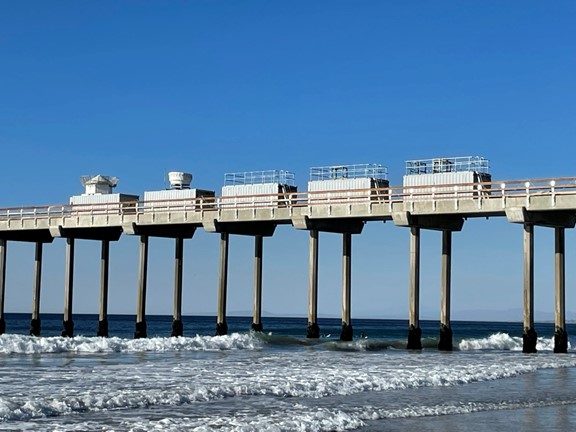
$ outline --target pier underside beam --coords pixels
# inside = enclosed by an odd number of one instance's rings
[[[452,333],[450,321],[451,309],[451,267],[452,245],[452,231],[442,231],[442,247],[441,270],[441,305],[440,328],[440,338],[438,348],[439,350],[448,351],[452,351],[453,349]]]
[[[555,228],[555,320],[554,353],[566,353],[568,349],[568,335],[566,330],[565,311],[565,228]]]
[[[229,233],[221,233],[220,246],[219,280],[218,289],[217,311],[216,336],[225,335],[228,333],[228,327],[226,321],[227,286],[228,268]]]
[[[340,338],[343,341],[351,341],[353,338],[353,330],[351,322],[351,251],[352,235],[346,232],[343,236],[342,269],[342,328]]]
[[[263,248],[263,236],[255,236],[254,240],[255,244],[254,255],[254,293],[253,316],[252,330],[259,332],[263,331],[263,327],[261,319],[262,299],[262,270]]]
[[[419,308],[420,286],[420,228],[416,227],[410,227],[410,260],[409,305],[409,325],[407,349],[419,350],[422,349],[421,338],[421,330],[419,326]]]
[[[574,228],[576,225],[576,213],[572,211],[529,211],[524,207],[506,208],[506,216],[509,222],[513,223],[517,223],[556,228]]]
[[[206,232],[219,233],[226,233],[236,235],[258,236],[269,237],[273,235],[276,228],[276,223],[270,222],[220,222],[214,219],[212,220],[205,220],[203,223],[203,227]]]
[[[336,218],[332,219],[328,218],[322,219],[313,219],[306,216],[292,217],[292,224],[296,229],[305,230],[338,233],[360,234],[362,231],[365,224],[363,220],[348,218]]]
[[[173,315],[173,319],[171,336],[174,337],[183,336],[182,310],[183,264],[183,254],[184,238],[175,238],[175,259],[174,282],[174,294]]]
[[[116,241],[120,239],[122,232],[122,228],[118,226],[116,227],[83,228],[65,228],[61,226],[54,226],[49,228],[52,237],[57,238],[61,237],[79,239],[87,240]]]
[[[74,268],[74,258],[75,240],[72,238],[66,238],[66,254],[65,277],[65,295],[64,304],[63,325],[63,329],[61,335],[67,337],[74,337],[73,307],[73,290]]]
[[[533,353],[537,352],[536,346],[537,342],[537,334],[534,328],[534,225],[530,224],[523,224],[524,271],[523,308],[523,353]]]
[[[134,337],[135,339],[147,337],[147,327],[145,318],[146,310],[147,273],[148,259],[148,246],[149,240],[148,236],[142,235],[140,238],[139,271],[138,283],[137,306],[137,311],[135,331]]]
[[[464,218],[460,216],[444,215],[414,215],[409,212],[406,211],[402,212],[394,212],[392,215],[395,226],[410,227],[415,227],[423,229],[446,231],[461,231],[464,223]]]
[[[0,238],[9,241],[29,242],[40,243],[51,243],[54,239],[51,234],[49,229],[23,229],[21,230],[2,231],[0,234]]]
[[[34,271],[33,294],[32,314],[30,328],[30,336],[40,336],[41,329],[40,312],[41,277],[42,269],[42,262],[43,242],[37,242],[35,246],[35,258]]]
[[[97,336],[104,337],[108,337],[108,308],[109,262],[109,250],[110,240],[102,240],[101,251],[100,285],[100,301],[99,318]]]
[[[122,225],[122,231],[128,235],[135,235],[151,237],[170,238],[178,239],[179,238],[188,239],[192,238],[197,228],[195,225],[185,224],[177,224],[139,225],[135,223],[131,223]]]
[[[6,330],[5,313],[5,297],[6,267],[6,263],[7,241],[3,239],[0,239],[0,335],[4,334]]]
[[[318,258],[319,236],[319,232],[315,230],[310,230],[309,251],[309,282],[308,305],[308,311],[307,338],[319,338],[320,334],[320,330],[318,324],[318,313],[317,309],[318,297]]]

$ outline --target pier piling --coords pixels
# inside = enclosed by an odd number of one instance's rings
[[[0,335],[4,334],[6,330],[5,313],[5,291],[6,263],[7,241],[4,239],[0,239]]]
[[[229,232],[221,232],[220,249],[219,281],[218,290],[217,316],[216,333],[217,336],[228,334],[228,327],[226,321],[227,284],[228,266]]]
[[[319,235],[318,230],[310,230],[309,253],[309,284],[308,313],[307,338],[319,338],[320,334],[320,330],[318,324],[317,306],[318,294],[318,257]]]
[[[419,305],[420,283],[420,227],[410,227],[410,269],[409,302],[409,325],[407,349],[418,350],[422,349],[421,338],[421,330],[419,326]]]
[[[61,335],[67,337],[74,337],[73,307],[73,289],[74,267],[74,256],[75,242],[74,238],[66,238],[66,252],[65,275],[65,293],[64,304],[63,327]]]
[[[102,240],[101,251],[100,300],[99,318],[97,336],[104,337],[108,337],[108,321],[107,317],[108,313],[108,291],[109,269],[109,240]]]
[[[263,247],[263,236],[257,234],[255,237],[254,272],[254,294],[253,317],[252,330],[259,332],[263,331],[263,326],[261,320],[262,292],[262,269]]]
[[[41,331],[40,308],[41,281],[42,265],[43,242],[36,242],[35,249],[34,281],[33,290],[33,298],[32,313],[30,329],[30,335],[35,336],[40,336]]]
[[[441,305],[440,328],[440,336],[438,349],[444,351],[452,351],[453,349],[452,333],[450,321],[451,307],[451,267],[452,245],[452,232],[448,230],[444,230],[442,233],[442,248],[441,271]]]
[[[524,230],[523,240],[524,252],[524,275],[523,306],[524,310],[523,317],[523,353],[536,353],[537,334],[534,328],[534,224],[523,224]]]
[[[183,253],[184,239],[180,237],[175,239],[175,260],[174,283],[174,294],[173,317],[172,329],[171,336],[174,337],[183,336],[182,310],[183,262]]]
[[[566,330],[565,313],[565,228],[555,228],[555,320],[554,353],[567,353],[568,345],[568,335]]]
[[[148,255],[148,250],[149,238],[145,234],[140,237],[139,271],[138,284],[137,307],[137,313],[134,339],[147,338],[147,327],[145,318],[146,304],[147,277]]]
[[[343,341],[351,341],[353,338],[353,330],[351,322],[351,243],[352,235],[349,233],[343,233],[343,245],[342,278],[343,285],[342,286],[342,328],[340,338]]]

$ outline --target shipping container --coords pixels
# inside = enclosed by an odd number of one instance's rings
[[[297,190],[296,186],[276,183],[257,183],[255,184],[246,184],[226,185],[222,187],[222,196],[219,201],[219,206],[223,208],[230,207],[266,207],[275,206],[282,207],[291,205],[295,202]]]
[[[109,214],[113,213],[120,214],[135,214],[137,205],[139,199],[139,195],[132,195],[116,193],[114,194],[84,194],[70,197],[70,203],[72,206],[72,214],[80,214],[84,213],[97,214]]]
[[[167,189],[169,190],[151,191],[144,192],[144,200],[141,204],[142,211],[164,211],[169,209],[173,210],[179,208],[186,210],[199,210],[207,208],[213,208],[215,204],[215,192],[201,189]]]
[[[342,178],[308,181],[309,202],[322,202],[353,199],[354,201],[387,200],[388,194],[388,190],[373,190],[376,189],[388,188],[389,184],[388,180],[383,179],[365,178]],[[328,192],[326,193],[318,193],[320,192]]]
[[[463,171],[461,172],[449,172],[405,175],[403,179],[404,193],[409,194],[411,197],[428,198],[433,191],[435,196],[458,195],[458,197],[471,196],[490,193],[490,185],[480,184],[479,183],[491,182],[491,175],[486,173],[481,173],[469,171],[467,172]],[[429,188],[424,186],[430,186]]]

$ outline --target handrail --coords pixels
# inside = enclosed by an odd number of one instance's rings
[[[433,185],[405,186],[393,186],[380,188],[348,189],[330,190],[324,191],[286,192],[275,194],[262,194],[215,197],[181,198],[165,200],[127,201],[111,203],[77,204],[66,204],[0,208],[0,220],[44,219],[54,217],[74,217],[92,215],[138,214],[163,211],[178,212],[207,212],[232,209],[258,209],[292,207],[314,207],[320,205],[365,202],[375,203],[382,202],[397,202],[429,199],[434,201],[461,199],[494,199],[506,197],[528,197],[534,195],[546,195],[555,196],[565,194],[576,194],[576,177],[483,182]]]

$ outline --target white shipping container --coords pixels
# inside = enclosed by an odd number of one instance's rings
[[[139,199],[139,195],[132,195],[116,193],[117,194],[78,195],[70,197],[70,205],[75,206],[72,210],[72,214],[80,214],[84,213],[97,214],[124,213],[135,213],[137,203]]]
[[[276,183],[259,183],[257,184],[227,185],[222,187],[222,194],[218,204],[222,207],[233,207],[284,206],[289,204],[293,200],[291,194],[296,193],[297,188],[294,186]]]
[[[70,197],[70,204],[74,205],[93,204],[97,204],[118,203],[131,201],[136,203],[139,199],[139,195],[132,195],[116,193],[114,194],[79,195]]]
[[[142,206],[143,211],[159,211],[180,208],[190,210],[214,207],[214,200],[210,199],[198,201],[197,199],[202,197],[213,198],[215,195],[214,191],[203,190],[199,189],[167,189],[169,190],[151,191],[144,192],[144,202]]]
[[[340,199],[348,199],[354,197],[354,201],[363,200],[383,200],[387,199],[387,192],[383,191],[371,191],[371,189],[380,188],[387,188],[389,185],[388,181],[383,179],[363,178],[337,178],[339,179],[317,180],[308,182],[309,202],[319,202],[334,201]],[[317,192],[328,192],[326,193],[315,193]]]
[[[405,175],[403,179],[404,193],[413,195],[418,198],[428,198],[432,192],[432,187],[434,187],[434,195],[454,195],[458,194],[459,197],[477,195],[478,193],[489,194],[489,185],[479,185],[476,183],[490,182],[491,178],[490,174],[471,171],[461,171],[459,172],[452,172],[432,173]],[[431,186],[429,188],[422,186]]]

